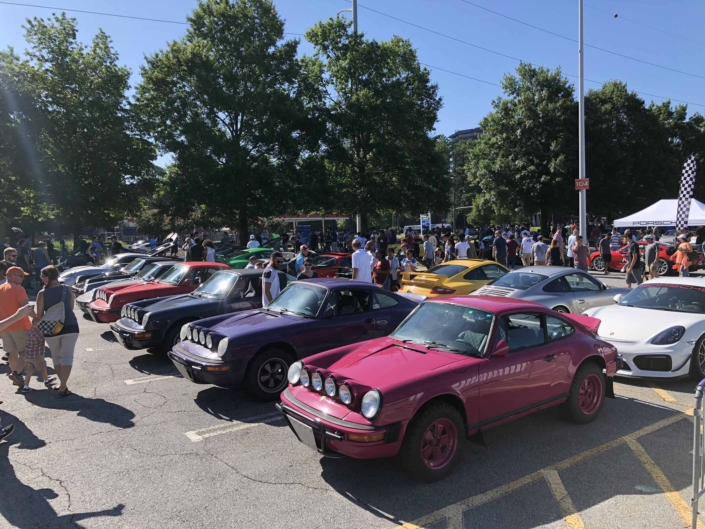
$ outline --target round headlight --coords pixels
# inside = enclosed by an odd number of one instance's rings
[[[371,419],[375,417],[379,411],[381,403],[381,396],[378,390],[372,390],[367,392],[364,396],[362,400],[361,410],[364,417]]]
[[[309,371],[305,368],[302,368],[300,374],[300,378],[301,384],[305,387],[309,387],[310,383],[310,375]]]
[[[218,345],[217,354],[222,358],[227,351],[229,343],[229,338],[225,337],[220,341]]]
[[[323,380],[321,374],[317,371],[311,376],[312,384],[313,388],[317,391],[321,391],[323,387]]]
[[[330,376],[326,378],[324,385],[325,393],[330,397],[334,397],[336,394],[336,385],[334,377]]]
[[[120,313],[121,317],[121,318],[125,318],[127,315],[127,310],[126,312],[127,307],[125,306],[123,306]]]
[[[147,325],[150,317],[150,313],[148,312],[143,315],[141,324],[142,326],[142,327],[146,328]]]
[[[109,298],[107,302],[108,305],[111,306],[112,306],[113,301],[115,297],[115,294],[112,294]]]
[[[198,336],[199,340],[199,342],[201,345],[205,345],[206,343],[206,336],[204,331],[202,330],[201,330]]]
[[[342,402],[347,405],[351,404],[353,399],[352,392],[349,386],[345,382],[338,387],[339,396]]]
[[[183,325],[180,332],[180,338],[182,341],[186,340],[189,336],[189,329],[188,325]]]
[[[206,336],[206,346],[208,349],[212,349],[213,347],[213,340],[211,335],[210,334]]]
[[[301,378],[303,364],[300,360],[292,364],[289,368],[287,377],[290,384],[294,385],[298,384]]]

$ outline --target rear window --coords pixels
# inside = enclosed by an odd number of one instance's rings
[[[434,267],[423,273],[431,273],[445,276],[450,277],[463,273],[468,270],[468,267],[457,265],[439,265]]]
[[[518,271],[520,272],[512,272],[504,275],[492,283],[492,286],[503,287],[521,290],[526,290],[531,287],[542,282],[548,278],[548,276],[532,273],[527,273]]]

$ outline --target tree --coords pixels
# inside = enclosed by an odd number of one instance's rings
[[[437,85],[431,83],[429,71],[421,66],[410,42],[398,37],[386,42],[367,40],[364,35],[351,33],[349,24],[339,18],[317,24],[306,33],[306,39],[314,45],[315,54],[302,60],[307,102],[318,123],[325,124],[322,151],[328,172],[327,177],[335,190],[335,204],[346,211],[361,214],[363,231],[367,231],[367,220],[370,214],[382,212],[405,212],[416,214],[434,209],[445,211],[449,204],[450,180],[448,174],[448,160],[432,136],[441,102]]]
[[[542,232],[547,233],[548,212],[562,208],[567,200],[575,197],[573,181],[577,176],[577,108],[572,88],[559,69],[553,71],[523,63],[517,69],[516,76],[506,74],[501,84],[507,97],[494,100],[493,109],[479,124],[484,133],[470,145],[466,167],[470,185],[477,186],[481,193],[473,198],[473,219],[477,222],[491,218],[495,221],[526,219],[535,213],[541,212]]]
[[[173,153],[181,175],[187,179],[188,191],[193,201],[202,205],[207,218],[219,218],[231,225],[237,225],[242,241],[247,234],[248,220],[252,215],[265,216],[281,212],[291,197],[291,185],[296,183],[299,156],[307,136],[305,111],[297,92],[299,65],[296,59],[298,41],[283,41],[284,23],[270,0],[202,0],[189,18],[189,26],[182,40],[170,43],[167,49],[150,56],[142,70],[143,82],[138,88],[137,103],[154,138],[163,151]]]
[[[88,48],[78,41],[76,21],[62,14],[47,21],[35,18],[27,21],[25,37],[30,47],[24,60],[20,60],[11,50],[2,56],[2,71],[34,99],[35,120],[15,114],[19,127],[27,127],[36,141],[35,153],[24,152],[29,159],[24,162],[32,173],[35,189],[77,237],[82,226],[111,225],[136,203],[136,184],[150,168],[155,148],[135,130],[134,115],[127,100],[129,69],[118,65],[118,58],[107,35],[99,30]]]

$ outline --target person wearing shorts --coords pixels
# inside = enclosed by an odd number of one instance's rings
[[[0,335],[3,340],[3,348],[8,353],[11,372],[8,376],[14,384],[21,387],[25,384],[21,373],[24,367],[23,356],[27,340],[26,335],[31,326],[28,316],[24,316],[6,328]],[[0,285],[0,320],[12,317],[17,310],[28,304],[28,297],[25,289],[21,286],[27,274],[19,267],[14,266],[7,269],[6,276],[7,280],[5,284]]]
[[[41,277],[44,287],[37,295],[35,311],[38,318],[32,324],[36,327],[39,321],[49,308],[61,302],[64,303],[65,318],[62,329],[57,335],[46,337],[46,342],[50,349],[55,370],[60,382],[58,389],[60,396],[67,396],[71,394],[67,387],[67,383],[72,368],[75,348],[79,334],[78,322],[74,313],[74,299],[72,291],[58,282],[59,271],[55,266],[51,265],[41,270]]]
[[[24,386],[20,391],[25,394],[30,391],[29,384],[32,376],[35,372],[41,375],[45,385],[48,389],[52,389],[52,385],[55,379],[49,377],[47,370],[47,366],[44,354],[45,344],[45,337],[39,329],[33,328],[27,331],[27,343],[24,356],[25,364],[25,381]]]

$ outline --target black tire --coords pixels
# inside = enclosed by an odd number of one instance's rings
[[[605,378],[600,367],[594,363],[591,362],[581,365],[576,373],[572,383],[566,407],[570,418],[573,422],[580,424],[585,424],[591,422],[596,419],[599,414],[604,403],[606,384]],[[588,387],[584,386],[585,383]]]
[[[694,347],[691,358],[690,377],[698,381],[705,379],[705,334],[699,338]],[[703,360],[700,359],[701,355],[703,356]]]
[[[601,256],[600,258],[599,256],[593,259],[591,265],[592,263],[592,268],[596,271],[600,272],[604,272],[605,270],[605,263]]]
[[[174,325],[166,334],[164,340],[162,344],[162,349],[165,353],[171,351],[176,344],[181,341],[180,338],[181,325]]]
[[[280,394],[286,387],[288,382],[287,377],[289,367],[294,361],[290,353],[282,349],[276,348],[272,348],[264,351],[253,358],[249,363],[245,379],[246,388],[251,392],[259,399],[263,401],[275,401],[279,400]]]
[[[554,311],[563,314],[570,314],[570,310],[564,306],[558,306],[553,308]]]
[[[464,421],[456,408],[442,401],[437,401],[430,403],[418,412],[407,428],[399,455],[399,459],[404,469],[417,481],[428,483],[440,480],[448,476],[462,459],[466,439]],[[442,467],[437,469],[430,468],[422,455],[422,444],[427,431],[431,432],[430,427],[439,420],[448,421],[453,424],[455,429],[454,450]],[[445,457],[443,453],[440,457]]]

